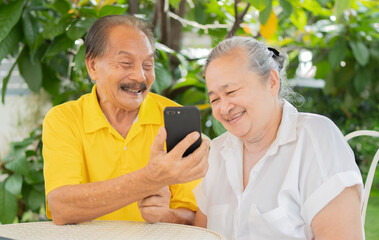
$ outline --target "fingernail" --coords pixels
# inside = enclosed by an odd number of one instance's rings
[[[158,135],[160,135],[162,131],[162,126],[160,129],[159,127]]]
[[[199,134],[198,132],[195,132],[195,134],[193,134],[193,139],[198,139],[200,135]]]

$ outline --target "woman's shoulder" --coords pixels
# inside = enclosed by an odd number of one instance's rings
[[[340,130],[332,120],[325,116],[317,114],[311,113],[305,113],[301,112],[300,114],[299,112],[298,122],[298,126],[297,128],[298,132],[305,132],[313,136],[323,136],[340,135],[342,134]]]

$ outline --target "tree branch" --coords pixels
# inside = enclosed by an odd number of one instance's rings
[[[129,8],[128,10],[129,14],[133,15],[137,13],[138,13],[138,0],[129,0]]]
[[[238,14],[238,0],[235,0],[234,6],[235,14],[235,21],[231,29],[227,35],[226,38],[230,38],[230,37],[234,36],[239,27],[240,23],[244,22],[243,21],[243,19],[247,12],[250,6],[250,2],[247,3],[247,5],[241,14]]]

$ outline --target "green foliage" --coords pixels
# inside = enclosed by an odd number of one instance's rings
[[[239,15],[249,4],[251,4],[236,34],[251,36],[265,42],[269,45],[280,47],[287,51],[290,61],[287,73],[289,78],[295,77],[300,50],[307,49],[313,53],[313,65],[317,67],[315,78],[325,79],[326,83],[324,90],[294,89],[304,96],[306,101],[298,110],[323,114],[332,119],[345,134],[358,129],[379,129],[379,95],[379,35],[377,29],[379,18],[379,6],[375,1],[355,0],[252,0],[238,2],[237,9]],[[0,1],[0,61],[4,58],[16,59],[7,76],[3,79],[2,98],[3,104],[8,82],[15,65],[19,68],[21,75],[31,90],[38,93],[42,88],[50,94],[53,105],[68,101],[90,91],[92,85],[85,66],[85,55],[83,41],[90,25],[100,17],[111,14],[129,14],[128,1],[123,0],[111,1],[27,0]],[[182,24],[180,29],[168,36],[161,31],[162,22],[157,22],[154,29],[157,37],[155,70],[156,78],[151,90],[168,97],[184,105],[198,105],[201,110],[203,132],[213,139],[225,131],[221,124],[215,120],[211,113],[203,72],[204,59],[187,53],[189,49],[176,48],[171,43],[179,36],[178,32],[192,32],[210,37],[213,45],[225,38],[235,19],[234,1],[208,1],[195,0],[186,2],[186,9],[181,16],[188,21]],[[11,151],[1,165],[1,174],[7,177],[0,184],[0,214],[0,222],[27,221],[33,218],[43,210],[43,194],[42,157],[40,151],[40,134],[37,130],[30,137],[19,143],[12,143]],[[367,170],[367,163],[373,149],[370,139],[362,142],[352,143],[359,165],[364,175]],[[138,12],[142,18],[150,22],[157,17],[153,10],[157,1],[139,1]],[[169,0],[169,11],[179,15],[180,0]],[[271,30],[275,30],[272,36],[262,34],[262,25]],[[216,23],[229,25],[229,27],[207,28],[208,24],[214,25]],[[278,21],[269,22],[271,12]],[[168,17],[173,29],[175,19]],[[193,45],[197,45],[198,41],[194,38]],[[163,42],[165,38],[171,41]],[[374,188],[379,188],[376,182]]]
[[[45,201],[44,190],[43,167],[43,159],[41,153],[42,146],[41,135],[41,129],[36,129],[31,133],[29,137],[19,142],[11,142],[9,154],[0,163],[0,175],[2,180],[0,183],[0,213],[0,222],[4,224],[21,220],[26,221],[33,219],[45,219],[44,215],[37,215],[44,207]]]

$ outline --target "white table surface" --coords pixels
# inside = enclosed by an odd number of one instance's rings
[[[37,222],[13,224],[0,225],[0,237],[14,239],[29,239],[31,240],[36,239],[40,240],[47,239],[99,239],[110,239],[114,240],[121,239],[163,240],[170,239],[186,240],[207,239],[207,240],[220,239],[225,240],[226,238],[215,232],[202,228],[184,225],[176,224],[161,223],[149,224],[144,222],[122,221],[94,221],[80,224],[59,226],[50,221],[48,222]]]

